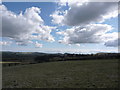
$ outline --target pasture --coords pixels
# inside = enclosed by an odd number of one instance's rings
[[[118,86],[118,60],[116,59],[113,59],[109,60],[90,60],[72,61],[66,61],[50,62],[40,63],[36,64],[22,65],[7,67],[3,67],[3,71],[2,76],[3,74],[2,82],[3,84],[3,88],[117,88]]]

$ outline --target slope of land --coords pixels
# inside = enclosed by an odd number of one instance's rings
[[[110,60],[95,60],[69,61],[52,62],[48,62],[36,64],[21,65],[10,67],[3,67],[3,88],[117,88],[118,86],[118,61],[117,59],[114,59]]]

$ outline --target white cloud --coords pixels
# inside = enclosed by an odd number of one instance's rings
[[[0,45],[4,46],[9,45],[13,42],[9,41],[0,41]]]
[[[80,44],[76,44],[76,46],[80,46]]]
[[[65,12],[62,12],[58,10],[59,11],[56,11],[49,16],[53,18],[52,21],[53,24],[58,24],[63,25],[62,22],[62,21],[64,18],[63,13]]]
[[[79,6],[80,5],[81,5],[86,2],[88,2],[88,0],[59,0],[58,5],[61,6],[67,6],[68,3],[68,6],[71,6],[75,4]],[[90,1],[91,0],[89,0],[89,1]]]
[[[36,41],[35,44],[36,49],[37,48],[42,48],[40,47],[44,46]]]
[[[77,27],[73,27],[64,31],[58,32],[56,33],[64,36],[62,40],[59,40],[60,43],[70,44],[74,44],[89,43],[104,43],[110,40],[113,40],[118,38],[117,34],[118,34],[117,32],[111,33],[107,33],[113,29],[110,25],[104,24],[90,24],[84,27],[79,27],[81,26]]]
[[[29,43],[30,41],[34,39],[38,40],[53,41],[54,41],[54,37],[51,34],[51,32],[54,28],[55,30],[55,27],[51,27],[46,25],[44,25],[44,22],[40,15],[41,11],[40,8],[36,7],[27,8],[24,13],[22,12],[19,14],[15,14],[14,12],[7,10],[7,9],[4,5],[0,5],[0,9],[1,7],[2,9],[0,12],[2,15],[2,37],[6,37],[14,39],[17,43],[17,44],[21,45],[25,45]]]
[[[67,1],[69,8],[63,15],[59,15],[59,13],[54,13],[53,16],[53,22],[57,24],[59,24],[61,23],[65,25],[72,26],[76,26],[89,24],[94,23],[101,23],[105,21],[107,19],[108,19],[112,18],[117,17],[118,13],[118,8],[117,4],[118,6],[117,2],[84,2],[84,1],[82,2],[77,0],[73,1],[75,0],[70,1],[72,0],[68,1]],[[64,2],[60,5],[62,6],[66,5],[65,3],[67,2]],[[56,19],[57,17],[57,21]],[[58,22],[59,19],[59,23]]]

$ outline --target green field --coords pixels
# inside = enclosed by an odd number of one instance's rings
[[[80,61],[69,61],[53,62],[49,62],[36,64],[22,65],[7,67],[3,67],[3,88],[117,88],[118,86],[118,60],[85,60]]]

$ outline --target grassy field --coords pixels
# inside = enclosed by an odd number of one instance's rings
[[[3,67],[3,88],[117,88],[118,86],[118,60],[87,60],[83,61],[70,61],[52,62],[42,63],[38,64],[22,65],[7,67]]]

